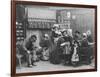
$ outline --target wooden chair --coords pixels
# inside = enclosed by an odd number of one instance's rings
[[[18,60],[19,66],[21,69],[22,65],[22,58],[24,55],[20,53],[23,52],[21,48],[22,46],[22,42],[18,42],[16,45],[16,57]]]
[[[24,56],[20,54],[16,54],[16,58],[18,59],[19,67],[21,68],[22,67],[22,63],[20,62],[22,62],[21,58]]]

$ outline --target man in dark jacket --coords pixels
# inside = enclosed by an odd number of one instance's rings
[[[36,47],[34,43],[35,43],[37,39],[36,35],[32,35],[28,40],[25,40],[23,46],[26,52],[27,52],[27,56],[28,66],[31,67],[32,67],[33,64],[35,67],[34,63],[34,59],[36,59]]]

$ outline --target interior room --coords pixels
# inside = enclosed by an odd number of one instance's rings
[[[33,34],[37,36],[37,40],[35,44],[36,44],[37,47],[40,47],[39,42],[41,41],[42,37],[45,33],[49,35],[51,38],[52,34],[51,31],[54,24],[59,24],[59,27],[62,29],[72,29],[72,33],[74,36],[75,31],[77,31],[77,29],[80,33],[84,33],[89,30],[91,31],[92,37],[93,38],[95,37],[93,33],[94,33],[94,29],[93,27],[95,23],[94,20],[95,16],[94,11],[94,9],[84,8],[79,8],[67,7],[63,7],[47,6],[43,6],[27,5],[16,5],[16,44],[19,41],[23,41],[27,38],[29,37]],[[26,67],[27,65],[26,61],[25,63],[25,58],[23,58],[20,56],[21,57],[16,60],[16,71],[17,73],[28,72],[34,72],[49,71],[66,70],[70,70],[89,69],[94,68],[94,63],[92,62],[91,64],[87,65],[83,65],[76,68],[72,66],[64,66],[61,64],[52,64],[48,61],[42,61],[36,62],[36,65],[38,66],[33,66],[32,68]],[[52,47],[51,50],[52,52]]]

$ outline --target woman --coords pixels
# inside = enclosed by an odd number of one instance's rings
[[[52,29],[52,40],[54,44],[57,44],[57,42],[59,38],[61,35],[61,33],[59,29],[59,25],[58,24],[54,24],[54,25]]]
[[[62,33],[63,37],[62,37],[64,41],[62,41],[64,42],[59,45],[63,48],[63,53],[64,65],[70,65],[71,61],[72,51],[72,40],[73,40],[71,36],[68,34],[68,30],[64,30]]]
[[[79,53],[80,59],[81,62],[86,64],[90,64],[91,62],[91,58],[90,60],[92,50],[90,46],[87,38],[87,34],[85,33],[83,33],[83,38],[81,42],[80,51]]]
[[[40,43],[40,45],[42,48],[41,59],[45,61],[49,60],[49,55],[50,51],[49,53],[50,49],[50,45],[49,36],[50,35],[46,34],[43,36],[43,38]]]

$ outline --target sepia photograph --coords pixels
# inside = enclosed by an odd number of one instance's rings
[[[15,37],[16,41],[15,42],[16,46],[15,53],[16,61],[15,59],[16,74],[24,73],[28,73],[32,72],[33,73],[42,72],[61,71],[67,71],[74,70],[76,71],[90,69],[96,69],[96,35],[95,23],[96,25],[95,18],[95,8],[73,7],[67,7],[67,5],[63,7],[61,6],[55,6],[43,5],[39,5],[21,4],[16,4],[15,7],[16,8],[15,13],[16,13],[15,20],[16,27],[15,31],[16,33]]]

